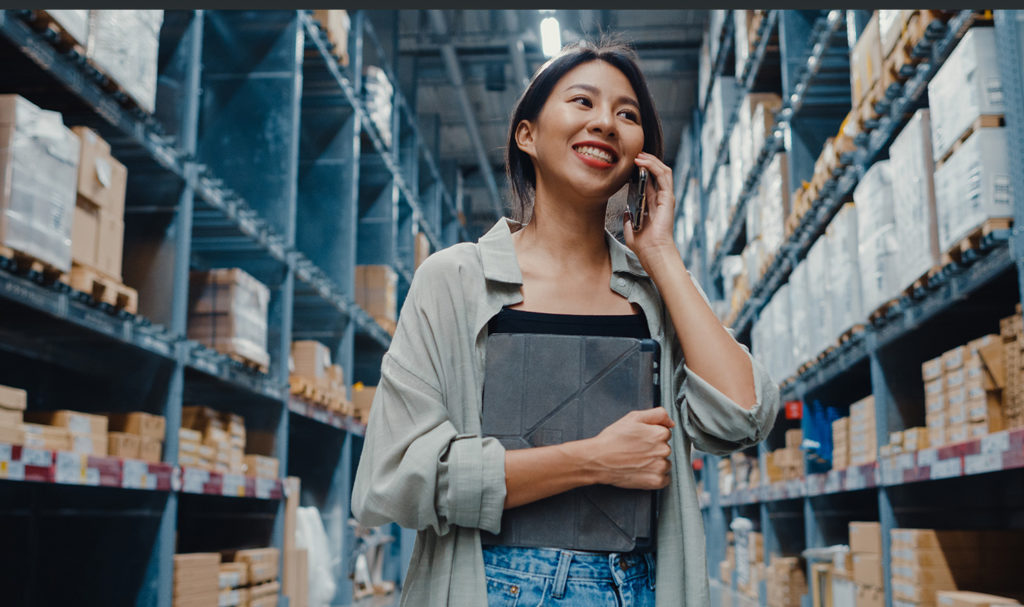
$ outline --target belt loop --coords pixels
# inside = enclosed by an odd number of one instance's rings
[[[648,573],[648,581],[650,589],[654,591],[656,584],[656,577],[655,560],[652,552],[644,552],[643,555],[647,565]]]
[[[559,550],[559,560],[556,571],[553,587],[552,598],[557,600],[563,598],[572,557],[572,552],[565,550]]]

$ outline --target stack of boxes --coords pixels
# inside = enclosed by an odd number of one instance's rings
[[[332,46],[331,51],[338,60],[339,64],[347,66],[349,62],[348,49],[348,41],[350,29],[350,19],[346,10],[332,9],[330,10],[312,10],[313,18],[319,23],[326,33],[328,41]]]
[[[352,401],[353,415],[364,423],[368,422],[370,412],[377,388],[376,386],[365,386],[360,382],[356,382],[352,388]]]
[[[869,21],[860,34],[850,54],[851,97],[852,107],[856,109],[879,99],[880,91],[874,90],[881,76],[882,62],[882,55],[878,17],[877,12]]]
[[[1021,352],[1024,347],[1024,323],[1022,323],[1021,306],[1018,305],[1015,315],[1000,320],[1000,331],[1003,347],[1002,361],[998,361],[998,355],[990,348],[981,349],[980,354],[987,367],[994,376],[998,385],[998,377],[1003,376],[1004,396],[1005,423],[1008,428],[1016,428],[1024,426],[1024,369],[1024,357]]]
[[[182,412],[182,426],[179,432],[179,464],[221,473],[243,474],[245,470],[245,454],[246,432],[243,418],[235,414],[222,413],[207,407],[193,406],[185,406]]]
[[[849,442],[850,452],[849,464],[853,466],[868,464],[876,462],[878,448],[876,430],[875,405],[874,396],[869,396],[850,405],[850,438]]]
[[[371,121],[378,131],[385,146],[390,148],[392,144],[392,120],[394,89],[385,71],[378,66],[368,65],[364,68],[363,83],[365,104]]]
[[[344,413],[349,409],[346,394],[343,369],[338,365],[331,364],[330,350],[318,341],[312,340],[292,341],[291,355],[292,369],[290,380],[293,394],[298,394],[311,398],[316,402],[326,405],[329,409]]]
[[[71,237],[76,195],[76,181],[80,141],[74,134],[64,126],[60,113],[43,110],[18,95],[0,95],[0,245],[35,259],[61,272],[68,272],[71,268]]]
[[[154,113],[157,90],[158,52],[160,32],[164,16],[162,10],[91,10],[90,14],[89,35],[87,54],[90,62],[111,79],[147,113]]]
[[[936,594],[936,605],[939,607],[1019,607],[1020,603],[1016,599],[968,591],[938,591]]]
[[[798,557],[792,556],[786,557],[772,556],[767,569],[767,607],[799,607],[801,603],[801,597],[808,593],[804,562]]]
[[[58,10],[50,9],[43,12],[54,22],[78,45],[83,48],[87,45],[89,28],[89,10],[76,10],[66,9]]]
[[[40,412],[34,411],[25,412],[25,418],[31,422],[23,424],[25,447],[58,451],[68,451],[87,455],[106,456],[108,452],[107,418],[103,416],[66,410]]]
[[[760,582],[766,579],[767,568],[765,564],[763,535],[755,530],[744,533],[737,532],[735,533],[736,541],[736,555],[737,563],[736,570],[738,590],[747,596],[757,599]]]
[[[267,287],[239,268],[230,268],[191,273],[188,337],[216,350],[257,366],[265,371],[269,366],[270,358],[267,349],[268,310],[270,294]]]
[[[243,587],[241,594],[246,598],[244,603],[250,607],[273,607],[277,605],[277,598],[280,591],[280,584],[278,580],[279,562],[279,550],[275,548],[257,548],[253,549],[222,551],[221,555],[225,562],[232,562],[244,566],[247,586]]]
[[[918,529],[893,529],[891,533],[892,549],[892,590],[894,599],[917,605],[936,605],[938,591],[971,590],[1017,594],[1024,588],[1020,576],[1018,557],[1024,547],[1024,532],[1009,530],[983,531]]]
[[[800,447],[802,440],[802,431],[798,429],[790,429],[785,432],[785,447],[769,452],[766,458],[766,479],[769,483],[782,481],[797,480],[804,477],[805,468],[803,455]]]
[[[875,163],[868,169],[854,190],[854,200],[857,206],[858,247],[858,261],[861,274],[862,302],[866,312],[872,312],[897,295],[901,287],[897,269],[900,264],[896,261],[900,251],[896,233],[891,169],[891,161],[883,160]]]
[[[392,335],[396,327],[397,311],[397,275],[391,267],[386,265],[357,265],[355,273],[356,303]]]
[[[742,452],[735,452],[728,457],[732,463],[732,468],[734,476],[734,485],[737,490],[747,489],[759,484],[760,473],[757,459],[749,456]]]
[[[108,447],[109,455],[152,462],[160,462],[162,457],[162,448],[166,426],[165,417],[141,412],[108,414]]]
[[[218,569],[221,556],[217,553],[190,553],[188,554],[175,554],[174,562],[173,607],[210,607],[218,605],[219,588]]]
[[[892,182],[895,226],[900,240],[900,259],[897,283],[908,287],[940,263],[940,257],[934,177],[934,165],[931,141],[930,111],[926,108],[916,111],[890,146],[891,172],[899,177]]]
[[[850,464],[850,445],[849,441],[850,431],[850,417],[844,417],[832,421],[832,440],[833,444],[832,459],[832,468],[838,470],[847,468]]]
[[[23,428],[24,414],[27,404],[27,394],[24,390],[0,385],[0,444],[20,445],[24,443],[25,434]]]
[[[248,567],[243,563],[230,562],[226,563],[221,562],[219,566],[218,585],[219,592],[218,605],[222,607],[244,604],[248,599]]]
[[[880,523],[874,522],[850,522],[849,527],[849,540],[853,574],[853,580],[856,586],[858,607],[882,607],[884,603],[884,577],[882,563],[882,536]]]
[[[950,350],[938,357],[922,364],[922,378],[924,382],[926,417],[929,443],[933,446],[965,441],[1005,429],[1019,427],[1024,421],[1019,414],[1015,416],[1008,397],[1011,392],[1000,390],[1005,383],[1005,337],[986,335]],[[1012,322],[1005,322],[1005,329],[1012,332]]]
[[[1012,218],[1012,197],[1008,155],[1008,143],[1005,128],[999,127],[1005,107],[993,28],[973,28],[966,33],[928,85],[928,95],[931,106],[931,131],[936,169],[934,174],[939,248],[946,252],[988,219]],[[957,147],[963,136],[973,128],[973,133]]]
[[[880,456],[887,457],[904,453],[910,453],[930,447],[929,432],[927,427],[913,427],[905,430],[890,432],[888,444],[881,446],[879,451]]]
[[[246,475],[259,478],[274,479],[279,478],[279,462],[276,458],[255,454],[246,454],[244,457],[244,471]]]
[[[728,588],[732,587],[736,566],[736,559],[735,536],[732,531],[726,533],[726,552],[725,559],[719,563],[719,574],[721,582]]]

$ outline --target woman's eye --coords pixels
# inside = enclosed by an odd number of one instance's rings
[[[591,101],[585,97],[578,97],[571,99],[571,103],[578,103],[587,107],[591,107],[592,105]]]
[[[629,120],[634,122],[639,123],[639,116],[636,112],[629,110],[622,110],[619,114]]]

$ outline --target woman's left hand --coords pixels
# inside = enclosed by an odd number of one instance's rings
[[[640,231],[634,233],[628,211],[624,215],[623,233],[626,245],[636,254],[642,265],[646,268],[660,256],[667,254],[678,255],[674,238],[675,210],[674,188],[672,170],[654,155],[642,152],[636,158],[635,164],[639,167],[647,170],[652,178],[647,181],[647,206],[648,214]]]

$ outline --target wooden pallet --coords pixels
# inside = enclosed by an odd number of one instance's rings
[[[889,311],[899,303],[902,296],[902,292],[900,297],[893,298],[883,303],[869,315],[869,320],[873,322],[873,323],[878,320],[883,319],[888,315]]]
[[[88,294],[96,301],[110,306],[118,310],[123,310],[131,314],[136,314],[138,310],[138,295],[136,290],[106,276],[94,269],[74,262],[71,272],[63,276],[63,281],[70,285],[72,289]]]
[[[875,128],[874,122],[877,121],[880,115],[875,108],[875,104],[885,99],[885,91],[882,80],[877,80],[868,91],[855,109],[858,122],[860,129],[865,132],[869,132]]]
[[[53,33],[54,46],[63,52],[67,52],[72,50],[78,53],[81,57],[86,57],[86,50],[84,46],[84,41],[79,41],[73,36],[51,15],[45,10],[34,10],[33,15],[34,19],[33,28],[39,31],[47,30]]]
[[[902,293],[906,296],[913,298],[915,294],[921,289],[925,289],[931,284],[936,281],[938,276],[941,272],[943,265],[935,265],[921,275],[909,285],[903,289]]]
[[[838,340],[839,344],[842,345],[862,335],[865,329],[865,325],[861,324],[855,324],[841,335]]]
[[[981,115],[976,118],[941,157],[935,164],[936,170],[947,162],[952,155],[961,147],[972,134],[981,129],[986,128],[996,128],[1005,126],[1005,116],[1000,114],[998,115]]]
[[[45,261],[39,259],[29,254],[4,246],[0,246],[0,256],[8,259],[10,264],[13,264],[12,268],[16,273],[23,274],[32,274],[44,283],[48,284],[59,281],[63,274],[62,270]]]
[[[1011,228],[1013,224],[1012,218],[990,218],[972,230],[962,238],[957,241],[951,248],[941,255],[941,266],[962,262],[965,254],[972,250],[980,250],[983,239],[993,232]]]
[[[229,351],[225,352],[222,352],[230,358],[248,368],[259,372],[266,375],[269,371],[269,367],[264,362],[253,360],[235,351]]]

